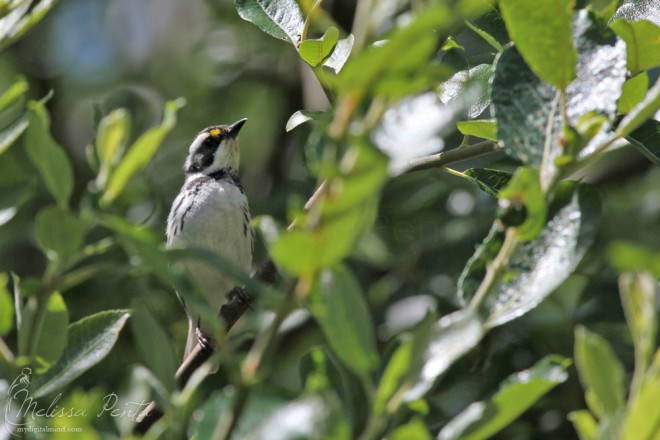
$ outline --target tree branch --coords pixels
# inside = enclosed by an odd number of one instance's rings
[[[227,333],[238,320],[251,306],[255,299],[255,294],[236,287],[230,293],[230,300],[222,306],[219,312],[219,316],[225,324]],[[197,344],[183,362],[175,374],[178,387],[183,389],[194,372],[215,353],[215,349],[209,346],[204,346]],[[153,424],[157,422],[164,414],[157,407],[153,400],[138,417],[134,432],[141,434],[145,434]],[[254,274],[253,278],[266,284],[274,284],[277,270],[273,262],[269,259],[262,264]]]
[[[488,140],[471,145],[460,147],[447,151],[415,159],[409,162],[410,166],[407,172],[412,172],[441,167],[449,164],[474,158],[483,155],[499,151],[502,149],[497,142]]]

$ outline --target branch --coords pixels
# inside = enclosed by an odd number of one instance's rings
[[[219,316],[225,324],[226,333],[228,332],[238,320],[251,306],[255,299],[255,294],[236,287],[229,294],[231,300],[222,306],[219,312]],[[204,346],[197,344],[184,360],[175,375],[179,389],[183,389],[194,372],[214,354],[215,350],[208,345]],[[157,407],[153,400],[138,417],[134,432],[141,434],[145,434],[153,424],[157,422],[164,414]],[[262,264],[254,274],[253,278],[266,284],[274,284],[277,270],[273,262],[269,259]]]
[[[499,151],[502,149],[497,142],[488,140],[471,145],[460,147],[447,151],[411,160],[409,163],[410,166],[407,172],[412,172],[435,168],[444,167],[445,165],[470,159],[483,155]]]

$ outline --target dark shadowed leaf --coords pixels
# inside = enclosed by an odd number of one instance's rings
[[[159,149],[165,137],[174,127],[176,123],[176,115],[178,110],[185,105],[185,100],[181,98],[166,103],[163,118],[161,125],[153,128],[144,133],[135,141],[109,178],[107,189],[99,202],[106,205],[111,203],[122,191],[130,179],[134,175],[146,167]]]
[[[329,344],[336,356],[355,372],[360,375],[367,375],[377,364],[379,358],[375,342],[375,334],[368,306],[365,300],[364,295],[357,281],[350,271],[345,266],[338,266],[331,269],[324,269],[319,276],[318,283],[310,294],[308,307],[318,322]]]
[[[626,139],[651,161],[660,167],[660,122],[650,119],[642,123],[641,126],[629,134]]]
[[[630,112],[635,106],[641,102],[648,89],[649,82],[647,72],[643,72],[627,80],[624,84],[621,96],[618,102],[618,113],[625,114]]]
[[[35,235],[38,243],[41,248],[50,260],[64,262],[74,255],[82,246],[87,229],[87,223],[76,217],[69,211],[55,206],[49,206],[44,208],[37,214]]]
[[[554,159],[562,153],[559,140],[564,133],[559,90],[542,81],[529,69],[515,47],[510,47],[503,52],[496,63],[495,75],[493,80],[492,97],[498,137],[503,143],[506,152],[527,164],[541,165],[545,144],[549,143],[549,154],[545,165],[550,171],[554,169]],[[576,126],[583,115],[593,111],[603,114],[612,119],[616,112],[616,107],[626,75],[625,58],[625,44],[612,36],[600,36],[586,14],[581,11],[574,20],[574,39],[578,49],[577,78],[567,86],[566,93],[568,125]],[[611,126],[607,122],[582,151],[582,156],[592,152],[600,137]],[[550,139],[546,139],[550,118]]]
[[[270,413],[259,426],[242,438],[246,440],[272,440],[275,432],[281,439],[336,440],[351,438],[350,427],[339,401],[334,395],[330,394],[315,395],[298,399]]]
[[[330,27],[322,37],[318,39],[308,39],[301,42],[298,49],[300,55],[306,62],[312,66],[316,66],[328,57],[335,47],[338,41],[339,32],[336,27]]]
[[[133,301],[133,318],[131,321],[131,327],[136,344],[142,359],[146,365],[154,374],[165,388],[171,392],[174,388],[175,384],[174,377],[176,370],[176,361],[170,339],[166,332],[149,311],[146,302],[139,300]]]
[[[19,352],[34,358],[35,372],[42,373],[49,369],[59,359],[67,344],[67,326],[69,322],[67,307],[59,292],[53,292],[47,300],[45,307],[45,316],[41,325],[36,327],[37,313],[37,296],[32,296],[28,301],[22,312],[21,325],[19,333]]]
[[[464,174],[473,182],[478,185],[480,189],[492,196],[497,197],[500,190],[502,190],[509,182],[512,176],[510,172],[492,169],[471,168],[464,171]]]
[[[49,191],[57,201],[60,207],[66,208],[73,188],[73,170],[65,151],[55,142],[50,133],[50,118],[42,102],[31,101],[27,104],[29,125],[25,133],[25,148],[28,156],[39,172],[45,184]]]
[[[46,373],[37,377],[32,385],[33,395],[38,398],[44,396],[64,387],[86,371],[98,363],[109,353],[117,339],[122,328],[130,315],[127,310],[114,310],[94,314],[72,324],[68,328],[68,344],[60,360]]]
[[[495,223],[482,243],[477,248],[474,254],[468,261],[458,281],[458,298],[464,306],[468,304],[476,292],[483,279],[486,274],[487,266],[497,255],[502,245],[504,238],[504,231]]]
[[[612,17],[609,24],[612,29],[626,42],[628,55],[627,66],[633,73],[645,70],[660,65],[660,0],[627,0],[616,12]]]
[[[480,440],[489,438],[508,425],[536,402],[540,398],[557,385],[566,381],[568,377],[566,370],[572,362],[568,359],[558,356],[548,356],[537,363],[530,369],[518,372],[502,383],[500,390],[487,402],[474,402],[445,426],[438,435],[437,440]]]
[[[534,72],[546,82],[562,90],[576,77],[577,54],[573,45],[572,32],[572,10],[573,2],[569,0],[550,1],[546,0],[533,2],[525,0],[500,0],[499,5],[501,13],[505,21],[509,34],[527,63]]]
[[[298,47],[304,26],[302,14],[298,6],[294,0],[236,0],[236,7],[239,14],[243,19],[253,23],[263,31],[276,38],[288,41]]]
[[[520,224],[515,226],[519,239],[526,242],[538,236],[539,232],[543,229],[546,221],[547,208],[545,200],[540,184],[538,170],[533,168],[520,167],[516,172],[507,186],[499,192],[498,197],[501,200],[511,201],[512,204],[521,203],[525,206],[525,214],[524,221]]]
[[[621,241],[613,241],[607,249],[607,257],[610,264],[620,273],[630,271],[635,272],[648,271],[652,273],[655,277],[660,278],[660,255],[656,250],[636,243]]]
[[[467,22],[468,26],[484,39],[499,52],[503,51],[503,46],[509,43],[510,39],[503,19],[498,10],[494,8],[489,8],[482,16],[472,21]]]
[[[579,325],[575,332],[575,364],[584,389],[587,403],[592,412],[600,417],[612,416],[624,405],[626,392],[625,385],[625,370],[607,340]]]

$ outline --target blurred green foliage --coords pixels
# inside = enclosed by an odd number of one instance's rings
[[[138,415],[152,399],[164,414],[146,437],[365,439],[654,439],[660,436],[657,278],[660,274],[660,171],[659,1],[448,0],[427,2],[347,0],[134,1],[70,0],[66,2],[17,0],[0,4],[0,366],[0,437],[50,438],[70,434],[92,439],[130,437]],[[244,118],[250,119],[241,135],[241,175],[258,231],[255,262],[272,258],[280,272],[275,287],[264,286],[207,249],[164,250],[166,213],[183,180],[181,166],[190,141],[204,127]],[[185,341],[187,320],[173,290],[202,313],[214,316],[178,264],[186,258],[202,259],[257,294],[257,302],[228,334],[215,325],[218,352],[178,390],[174,375]],[[55,408],[50,416],[20,409],[29,396],[39,408]]]

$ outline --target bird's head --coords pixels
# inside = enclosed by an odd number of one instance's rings
[[[229,172],[237,172],[239,164],[240,156],[237,136],[241,128],[248,119],[244,118],[231,125],[220,125],[208,127],[197,134],[190,146],[184,165],[184,170],[186,174],[202,173],[207,175],[224,169]]]

